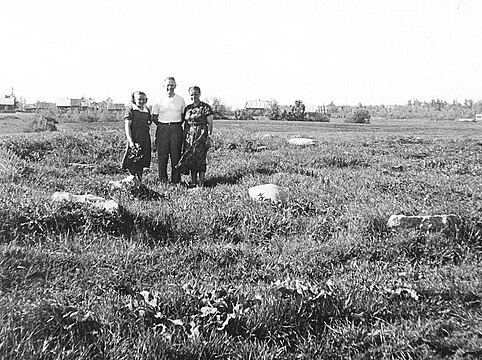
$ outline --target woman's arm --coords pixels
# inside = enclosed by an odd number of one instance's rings
[[[212,135],[213,129],[213,115],[209,115],[207,118],[208,128],[208,135]]]
[[[131,128],[133,116],[132,111],[132,106],[131,108],[130,106],[126,108],[126,111],[124,116],[125,122],[124,126],[125,130],[125,133],[127,141],[129,147],[133,147],[134,145],[134,141],[133,143]]]
[[[153,118],[150,110],[149,109],[148,107],[147,110],[149,115],[148,124],[149,127],[152,123],[153,121]]]
[[[128,145],[130,146],[128,147],[132,147],[134,146],[134,142],[132,138],[132,134],[131,129],[132,120],[127,118],[125,120],[125,133]]]
[[[207,118],[208,130],[208,136],[206,141],[208,147],[211,147],[213,143],[211,138],[213,130],[213,115],[209,115]]]

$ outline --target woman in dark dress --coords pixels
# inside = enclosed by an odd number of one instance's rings
[[[206,168],[206,160],[207,152],[211,144],[211,137],[213,129],[213,112],[211,106],[205,103],[200,101],[201,89],[197,86],[189,87],[189,92],[192,103],[185,108],[184,115],[184,135],[183,154],[176,168],[185,174],[191,173],[191,185],[194,186],[198,185],[202,187],[204,183]]]
[[[127,143],[127,148],[122,161],[122,168],[128,170],[137,180],[141,181],[144,168],[149,168],[151,160],[151,142],[149,130],[151,122],[151,115],[149,110],[146,105],[147,101],[146,93],[139,91],[132,93],[132,99],[130,105],[126,108],[125,117],[125,131]]]

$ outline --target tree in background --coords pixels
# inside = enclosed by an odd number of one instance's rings
[[[267,117],[271,120],[283,120],[283,113],[279,104],[275,99],[272,99],[270,108],[267,111]]]
[[[296,100],[294,105],[290,106],[287,110],[285,106],[280,106],[276,100],[272,99],[270,102],[271,104],[270,108],[267,110],[266,115],[270,120],[280,120],[303,121],[326,122],[330,122],[330,116],[326,114],[326,113],[322,107],[319,107],[319,111],[310,112],[306,112],[306,108],[302,100]]]
[[[313,112],[306,111],[306,108],[302,100],[296,100],[293,105],[280,105],[276,100],[272,99],[270,108],[264,113],[268,119],[275,120],[308,121],[327,122],[332,118],[338,118],[345,119],[346,122],[359,123],[369,123],[373,118],[382,119],[425,119],[452,120],[464,117],[470,118],[474,118],[476,114],[482,113],[482,100],[476,101],[469,99],[465,99],[461,103],[455,99],[450,102],[438,98],[427,101],[422,101],[416,98],[408,100],[404,105],[371,105],[365,106],[360,103],[356,106],[344,105],[337,105],[332,101],[320,110]],[[230,109],[224,105],[220,99],[216,97],[206,101],[212,104],[216,119],[235,118],[239,120],[253,120],[258,114],[252,110],[240,109],[230,113]]]
[[[205,101],[210,104],[212,108],[214,115],[214,119],[227,119],[228,117],[228,110],[225,105],[221,99],[217,97],[212,98]]]
[[[371,117],[370,113],[367,109],[360,107],[352,112],[346,119],[345,117],[345,122],[352,123],[361,123],[366,124],[370,123],[370,119]]]
[[[338,108],[332,100],[325,108],[326,110],[326,114],[330,117],[338,117]]]
[[[321,122],[329,122],[330,120],[330,116],[323,112],[318,111],[316,112],[306,112],[305,115],[305,119],[306,121]]]
[[[305,120],[305,106],[302,100],[296,100],[294,105],[292,106],[291,107],[291,111],[287,114],[287,118],[288,120],[297,121],[301,121]]]
[[[439,99],[432,99],[429,101],[422,101],[415,98],[402,105],[378,105],[362,106],[368,111],[372,118],[374,117],[386,119],[425,119],[452,120],[465,117],[468,118],[474,118],[476,114],[482,113],[482,100],[476,101],[470,99],[466,99],[462,102],[458,102],[456,99],[450,102]],[[352,121],[353,114],[359,107],[345,105],[337,106],[332,102],[326,106],[326,113],[333,118],[344,118]]]
[[[26,101],[24,97],[22,96],[21,96],[17,99],[16,103],[16,107],[15,108],[21,111],[24,111],[25,109]]]
[[[242,109],[238,109],[234,111],[234,113],[235,119],[240,120],[254,120],[254,118],[253,114],[251,110]]]

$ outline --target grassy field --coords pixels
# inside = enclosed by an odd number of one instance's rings
[[[123,123],[58,124],[59,131],[23,134],[22,127],[28,119],[0,119],[0,240],[2,253],[0,259],[0,359],[370,359],[476,359],[482,357],[482,124],[447,121],[376,121],[367,125],[346,124],[337,119],[329,123],[304,123],[261,121],[215,121],[215,146],[208,154],[207,188],[195,189],[156,183],[156,166],[146,173],[145,186],[127,191],[110,189],[107,182],[127,176],[118,167],[124,147]],[[386,223],[391,214],[424,215],[453,213],[460,217],[460,223],[454,230],[442,232],[387,228]],[[68,191],[75,194],[92,194],[120,202],[120,213],[111,214],[79,204],[51,202],[54,191]],[[287,200],[278,204],[251,202],[247,188],[265,183],[275,183],[287,191]],[[286,144],[293,135],[316,139],[316,146],[299,148]]]

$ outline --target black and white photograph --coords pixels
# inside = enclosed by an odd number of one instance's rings
[[[245,360],[482,359],[482,2],[477,0],[175,0],[5,0],[0,5],[0,360]]]

